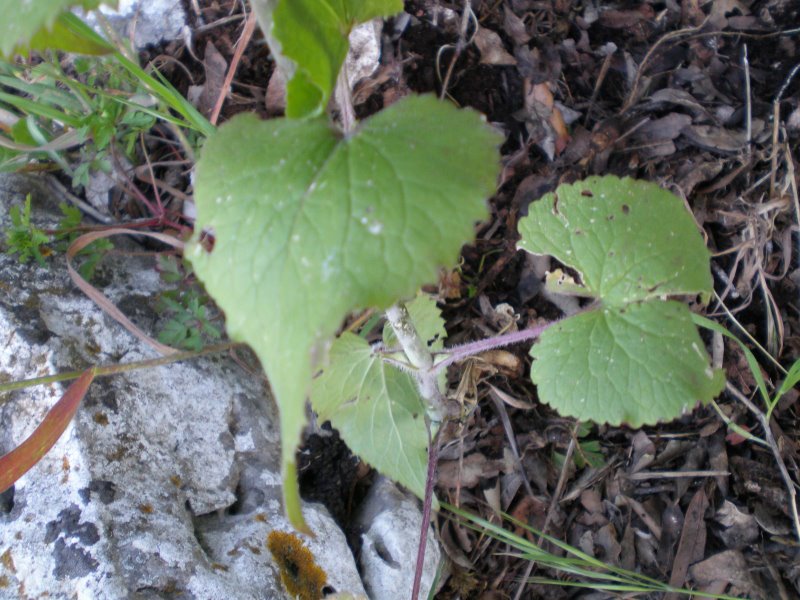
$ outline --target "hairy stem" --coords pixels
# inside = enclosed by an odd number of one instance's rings
[[[433,370],[433,358],[425,343],[419,335],[404,304],[398,303],[386,309],[387,319],[409,361],[415,369],[421,397],[426,402],[429,415],[434,424],[440,423],[444,415],[444,402],[442,393],[439,388],[436,374]]]
[[[553,321],[543,325],[493,337],[449,348],[437,354],[444,357],[432,364],[431,371],[436,374],[449,365],[486,351],[537,338],[544,331],[557,321]]]

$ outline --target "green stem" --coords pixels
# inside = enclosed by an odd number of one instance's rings
[[[241,345],[232,341],[208,346],[198,351],[185,351],[157,358],[120,364],[104,365],[95,367],[96,377],[108,376],[141,369],[155,367],[226,351]],[[34,386],[76,379],[85,371],[81,369],[40,377],[0,384],[0,393],[9,392]],[[7,401],[8,397],[0,398],[0,406]]]

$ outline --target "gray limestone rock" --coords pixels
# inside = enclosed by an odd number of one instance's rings
[[[251,600],[285,597],[265,542],[270,530],[290,530],[282,506],[276,407],[262,378],[246,372],[229,356],[217,356],[95,380],[74,420],[55,447],[7,493],[0,496],[0,598],[107,599],[140,598],[177,598]],[[31,261],[25,264],[2,252],[0,260],[0,381],[11,381],[100,364],[127,362],[154,357],[154,352],[111,319],[73,285],[66,271],[63,254],[54,256],[46,269]],[[149,259],[120,255],[105,260],[97,276],[105,294],[143,329],[151,331],[157,318],[151,307],[160,283]],[[344,536],[323,507],[308,504],[303,510],[316,538],[305,541],[336,590],[365,593]],[[59,383],[0,395],[0,453],[6,453],[29,435],[66,388]],[[23,203],[25,194],[32,191],[35,219],[47,227],[58,221],[57,203],[35,179],[0,175],[0,226],[6,230],[9,206]],[[117,247],[133,242],[115,239]]]
[[[136,49],[142,49],[149,45],[154,45],[164,41],[169,41],[182,37],[186,24],[186,15],[180,3],[173,0],[119,0],[116,10],[102,4],[98,11],[104,17],[122,39],[133,40]],[[76,9],[77,14],[102,33],[102,27],[94,12],[87,13]]]
[[[360,507],[357,519],[363,544],[359,559],[364,584],[370,598],[385,600],[407,599],[412,591],[422,516],[418,500],[412,495],[402,491],[388,479],[380,477],[370,489],[366,498]],[[419,598],[428,598],[441,557],[441,551],[432,530],[429,526]]]

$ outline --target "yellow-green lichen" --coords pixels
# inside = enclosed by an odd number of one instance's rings
[[[281,580],[285,588],[292,596],[301,600],[319,600],[324,596],[322,591],[326,584],[327,580],[326,574],[316,563],[312,554],[296,534],[274,530],[268,535],[267,546],[280,571]]]

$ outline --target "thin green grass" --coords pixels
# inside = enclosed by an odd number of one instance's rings
[[[523,560],[535,561],[539,568],[553,570],[569,578],[565,580],[561,580],[537,576],[527,579],[529,583],[591,589],[612,593],[675,593],[688,596],[699,593],[692,590],[672,587],[667,584],[644,575],[605,563],[554,537],[545,534],[505,514],[502,516],[510,524],[524,529],[538,538],[542,538],[564,552],[563,556],[553,554],[539,547],[532,542],[500,526],[446,503],[441,503],[444,508],[458,517],[461,523],[476,532],[490,537],[517,550],[507,554]],[[704,597],[725,600],[735,600],[732,596],[703,593]]]

